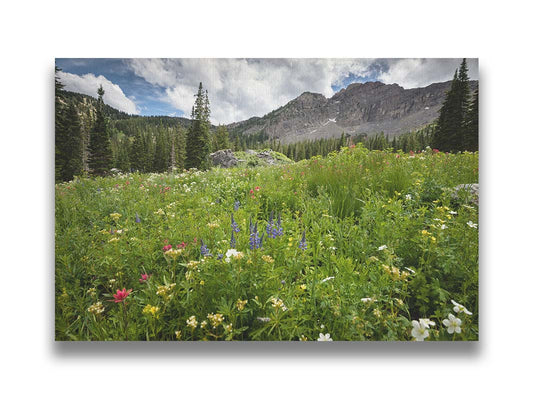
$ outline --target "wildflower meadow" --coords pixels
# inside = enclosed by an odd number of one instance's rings
[[[270,341],[478,341],[478,205],[469,192],[454,194],[456,185],[478,183],[478,153],[447,154],[430,149],[417,153],[370,151],[359,145],[344,148],[324,158],[318,157],[288,165],[188,171],[156,174],[120,173],[110,177],[80,178],[56,185],[55,276],[55,336],[59,341],[205,341],[210,340]]]

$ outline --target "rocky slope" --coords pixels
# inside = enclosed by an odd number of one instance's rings
[[[343,132],[352,135],[362,133],[370,134],[382,131],[386,134],[395,135],[414,130],[434,121],[452,81],[436,83],[423,88],[405,89],[396,84],[385,84],[380,82],[354,83],[341,90],[329,99],[320,94],[307,92],[278,109],[261,118],[255,117],[248,120],[228,125],[228,130],[247,135],[263,131],[272,139],[278,139],[285,143],[333,137],[339,137]],[[477,88],[478,81],[470,81],[471,92]]]

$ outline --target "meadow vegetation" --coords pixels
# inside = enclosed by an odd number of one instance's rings
[[[118,174],[110,177],[80,178],[56,185],[55,285],[56,289],[56,340],[379,340],[396,341],[419,340],[478,340],[478,206],[466,196],[452,197],[452,188],[459,184],[478,183],[478,153],[447,154],[429,149],[418,153],[370,151],[358,144],[323,157],[277,166],[143,174],[139,173]]]

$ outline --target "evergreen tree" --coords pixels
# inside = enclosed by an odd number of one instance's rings
[[[466,59],[463,59],[459,72],[455,71],[450,90],[446,94],[444,102],[440,110],[436,128],[433,138],[433,147],[445,152],[464,150],[466,145],[465,138],[465,122],[469,107],[469,100],[470,94],[468,73],[468,69]]]
[[[222,125],[219,125],[215,134],[213,142],[213,146],[212,150],[214,151],[226,149],[230,148],[229,143],[229,135],[226,127]]]
[[[467,113],[465,122],[464,131],[464,149],[473,152],[478,151],[479,143],[479,123],[478,118],[479,102],[478,89],[474,93],[473,100],[471,104]]]
[[[192,168],[207,169],[209,165],[208,155],[210,151],[210,133],[209,129],[210,125],[209,116],[210,118],[209,101],[207,95],[200,82],[196,98],[191,115],[192,124],[188,131],[186,143],[186,154],[185,167],[188,169]]]
[[[109,137],[108,122],[104,113],[104,108],[103,95],[105,93],[101,85],[98,90],[98,99],[96,109],[96,119],[91,134],[89,146],[89,167],[93,174],[102,176],[108,172],[112,161],[112,154],[111,145]]]
[[[64,87],[59,80],[56,73],[60,71],[56,66],[55,88],[56,92],[55,101],[55,175],[57,181],[67,181],[73,179],[74,176],[82,173],[83,166],[82,159],[82,140],[80,120],[77,109],[73,102],[65,106],[62,88]]]

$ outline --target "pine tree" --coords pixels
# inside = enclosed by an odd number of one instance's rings
[[[229,135],[227,129],[224,125],[219,125],[215,134],[213,142],[213,146],[212,150],[215,151],[226,149],[230,148],[229,143]]]
[[[209,104],[207,93],[203,90],[202,83],[200,82],[194,105],[191,114],[192,124],[188,131],[186,143],[186,154],[185,167],[188,169],[192,168],[207,169],[209,165],[208,155],[210,151],[210,123],[209,119],[210,115]]]
[[[478,118],[479,102],[478,89],[474,93],[473,100],[470,106],[466,116],[464,127],[464,149],[473,152],[478,151],[479,144],[479,123]]]
[[[468,69],[466,59],[463,59],[459,72],[455,71],[450,90],[447,93],[443,105],[440,110],[436,128],[433,138],[433,147],[445,152],[464,150],[466,145],[465,140],[465,123],[469,105],[470,90],[469,86]]]
[[[73,179],[74,176],[82,173],[83,166],[82,159],[82,140],[80,120],[76,106],[72,103],[65,105],[62,89],[64,87],[59,80],[57,73],[61,70],[56,67],[56,74],[55,83],[56,95],[55,104],[56,108],[55,133],[55,175],[57,181],[67,181]]]
[[[108,172],[112,161],[112,152],[108,129],[108,122],[104,113],[104,107],[103,96],[105,92],[101,85],[98,90],[98,99],[96,109],[96,120],[93,128],[91,134],[89,146],[89,167],[94,175],[104,176]]]

